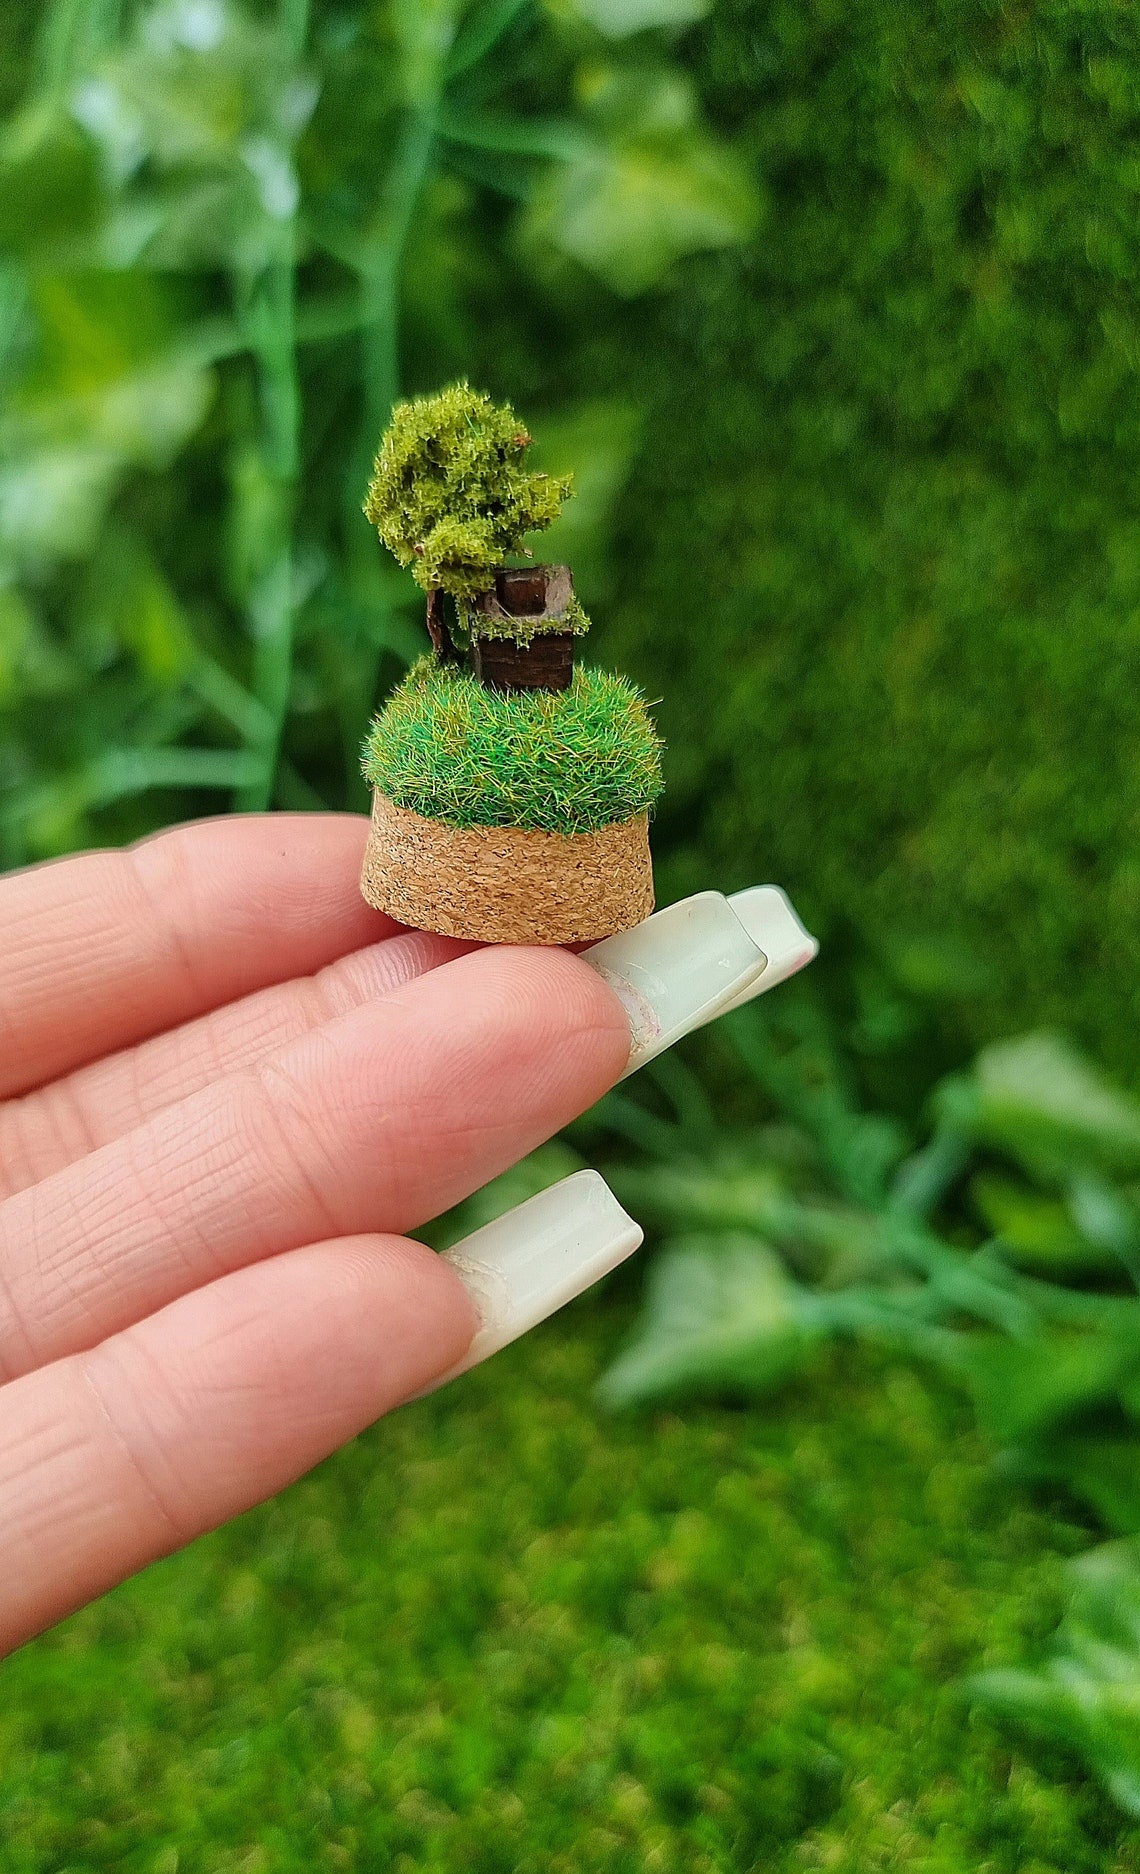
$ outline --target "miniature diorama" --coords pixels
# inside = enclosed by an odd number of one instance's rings
[[[571,481],[525,467],[531,438],[512,410],[461,384],[396,407],[377,457],[364,509],[383,542],[425,591],[430,651],[415,664],[375,719],[364,747],[364,771],[374,790],[371,828],[360,884],[366,900],[402,923],[454,936],[494,942],[558,944],[599,939],[638,924],[654,905],[647,821],[662,787],[660,742],[641,692],[624,678],[576,661],[576,651],[589,626],[567,566],[535,564],[524,541],[557,519]]]

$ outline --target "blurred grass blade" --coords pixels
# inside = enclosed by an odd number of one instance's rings
[[[465,73],[487,56],[514,24],[533,5],[533,0],[487,0],[486,4],[473,8],[456,37],[444,67],[444,81],[449,82]]]
[[[250,744],[256,744],[266,733],[267,719],[264,706],[220,665],[203,654],[198,654],[187,673],[187,681],[201,696],[204,702],[226,720]]]
[[[963,1357],[963,1374],[971,1388],[983,1424],[999,1442],[1008,1444],[1041,1437],[1074,1421],[1082,1413],[1105,1406],[1118,1397],[1121,1387],[1140,1371],[1140,1308],[1136,1308],[1130,1330],[1117,1332],[1091,1327],[1084,1331],[1042,1333],[1023,1339],[982,1335],[971,1341]]]
[[[153,788],[204,788],[226,790],[245,785],[260,772],[258,755],[245,751],[168,748],[164,749],[111,750],[87,769],[84,780],[92,805],[106,803]]]
[[[982,1221],[1000,1243],[1005,1254],[1020,1267],[1059,1281],[1086,1275],[1105,1275],[1119,1269],[1118,1253],[1090,1240],[1075,1222],[1070,1206],[1057,1196],[1027,1186],[1023,1181],[994,1172],[981,1172],[970,1181],[969,1198]]]
[[[569,163],[586,160],[594,146],[588,135],[571,119],[494,116],[444,108],[439,112],[438,125],[440,135],[467,148],[501,155],[530,157]]]
[[[1140,1437],[1133,1428],[1099,1434],[1050,1430],[1047,1435],[1002,1455],[998,1471],[1020,1485],[1043,1485],[1054,1491],[1061,1489],[1089,1508],[1107,1531],[1120,1535],[1140,1534]],[[1090,1428],[1097,1421],[1090,1416]]]
[[[1078,1172],[1071,1181],[1068,1194],[1069,1211],[1083,1238],[1106,1256],[1114,1256],[1127,1273],[1134,1287],[1140,1290],[1140,1220],[1135,1205],[1121,1192],[1098,1177],[1086,1172]]]
[[[884,1201],[893,1174],[907,1153],[908,1141],[900,1122],[887,1115],[860,1111],[826,1022],[812,1001],[800,998],[786,1001],[779,1020],[794,1024],[791,1035],[779,1034],[779,1046],[771,1015],[757,1007],[740,1009],[725,1019],[723,1029],[751,1075],[776,1106],[812,1138],[841,1195],[860,1204],[877,1205]]]
[[[971,1150],[970,1141],[954,1128],[942,1127],[937,1130],[929,1143],[898,1166],[890,1185],[890,1201],[893,1207],[919,1220],[928,1218],[961,1176],[969,1161]]]
[[[652,29],[675,30],[692,25],[709,11],[712,0],[570,0],[573,10],[599,32],[611,39],[620,39]]]
[[[713,1105],[702,1081],[678,1054],[670,1052],[659,1057],[649,1068],[651,1081],[659,1086],[672,1107],[678,1125],[684,1129],[690,1147],[716,1139],[721,1130]]]

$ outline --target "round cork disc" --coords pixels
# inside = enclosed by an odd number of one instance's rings
[[[372,825],[362,868],[361,891],[367,902],[405,925],[474,940],[531,944],[561,944],[599,939],[637,924],[653,910],[654,900],[647,815],[589,833],[569,835],[507,827],[454,828],[398,806],[378,791],[373,796]]]

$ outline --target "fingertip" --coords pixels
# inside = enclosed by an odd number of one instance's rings
[[[349,1284],[353,1299],[375,1287],[381,1274],[391,1344],[406,1348],[409,1365],[416,1369],[400,1387],[400,1400],[410,1399],[466,1355],[480,1326],[479,1312],[467,1288],[451,1264],[423,1243],[409,1236],[383,1235],[363,1236],[341,1249],[345,1264],[357,1263],[358,1280]]]
[[[560,1049],[562,1058],[599,1085],[590,1098],[595,1098],[620,1075],[628,1061],[631,1039],[628,1015],[614,990],[571,950],[556,946],[496,946],[486,947],[453,968],[473,965],[479,972],[485,997],[501,1001],[510,1016],[512,1026],[521,1026],[544,1050]]]
[[[628,1012],[610,984],[584,961],[578,953],[562,949],[552,953],[562,960],[559,966],[572,986],[582,1031],[597,1038],[599,1055],[604,1058],[607,1086],[619,1077],[627,1065],[631,1047],[631,1030]]]

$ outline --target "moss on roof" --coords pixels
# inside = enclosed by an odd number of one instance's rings
[[[661,745],[641,692],[625,679],[598,669],[577,667],[568,690],[500,694],[465,671],[427,656],[415,665],[374,722],[364,748],[364,776],[398,805],[457,827],[506,825],[572,834],[622,822],[651,808],[662,790]]]
[[[590,628],[590,620],[576,595],[572,594],[565,611],[551,618],[528,619],[509,616],[500,617],[481,611],[472,611],[463,616],[462,623],[468,635],[489,639],[511,640],[528,645],[535,637],[550,633],[569,633],[576,637],[585,636]]]

